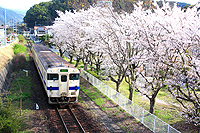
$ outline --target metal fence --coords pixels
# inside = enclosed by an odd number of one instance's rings
[[[133,102],[115,90],[108,86],[104,83],[90,74],[83,70],[81,70],[81,77],[82,77],[88,81],[99,90],[108,97],[112,100],[127,112],[143,124],[152,131],[158,133],[180,133],[180,132],[154,115],[150,113],[143,108]]]

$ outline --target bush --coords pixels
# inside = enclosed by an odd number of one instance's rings
[[[23,37],[20,33],[18,36],[19,42],[24,42],[25,40],[24,35]]]
[[[22,53],[26,54],[26,47],[21,44],[15,44],[13,48],[14,54],[17,55],[18,53]]]
[[[0,133],[5,133],[18,132],[21,128],[23,124],[24,126],[24,122],[23,119],[16,110],[11,104],[11,103],[6,102],[2,103],[1,99],[0,102]]]
[[[19,71],[21,69],[25,69],[26,59],[25,54],[22,53],[18,53],[12,60],[13,66],[12,64],[13,67],[13,71]]]

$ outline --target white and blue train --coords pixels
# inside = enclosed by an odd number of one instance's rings
[[[58,104],[62,105],[73,104],[77,102],[78,101],[79,89],[79,83],[80,85],[79,76],[79,70],[77,69],[72,65],[48,48],[45,46],[36,44],[32,46],[32,55],[37,69],[41,79],[48,98],[48,103],[51,104]]]

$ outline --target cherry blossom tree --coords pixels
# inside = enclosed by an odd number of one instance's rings
[[[60,18],[57,18],[53,26],[54,33],[54,37],[52,40],[64,51],[66,50],[69,55],[76,56],[78,60],[83,60],[85,70],[88,62],[92,67],[95,63],[97,73],[98,73],[102,64],[106,67],[106,73],[112,81],[116,83],[116,91],[120,91],[120,85],[124,77],[129,85],[129,99],[132,99],[134,90],[135,90],[146,96],[150,102],[150,111],[152,114],[157,95],[162,88],[167,88],[174,98],[178,100],[183,108],[183,114],[189,121],[193,122],[197,125],[199,125],[199,96],[198,92],[200,83],[199,80],[200,76],[199,71],[199,46],[200,42],[199,31],[200,24],[198,10],[199,9],[198,5],[192,8],[188,8],[186,12],[183,11],[175,5],[172,9],[168,4],[163,3],[163,7],[159,9],[158,4],[154,3],[154,9],[143,9],[141,5],[135,7],[134,11],[130,14],[123,12],[120,14],[115,13],[111,8],[102,8],[92,7],[87,10],[81,10],[78,12],[73,13],[67,12],[63,13],[59,13]],[[147,66],[152,66],[151,72],[146,72]],[[139,84],[138,80],[143,80],[143,85]]]
[[[150,112],[152,112],[151,105],[151,100],[158,92],[161,88],[167,87],[169,91],[178,102],[182,105],[183,109],[183,115],[188,121],[193,122],[197,125],[199,125],[199,96],[196,90],[200,89],[199,88],[199,25],[199,21],[198,6],[193,8],[189,9],[185,12],[180,9],[176,5],[172,8],[167,4],[163,4],[165,5],[161,8],[154,9],[153,13],[146,11],[147,15],[145,20],[148,20],[148,26],[145,26],[144,31],[142,36],[146,36],[146,41],[145,39],[141,39],[144,43],[146,48],[149,52],[149,57],[151,57],[148,63],[153,65],[153,72],[149,81],[142,72],[140,74],[145,80],[148,86],[144,90],[139,89],[137,90],[148,97],[147,94],[148,90],[152,90],[150,100]]]
[[[162,19],[157,16],[158,15],[154,13],[150,10],[146,10],[141,7],[140,3],[138,7],[136,5],[134,12],[130,15],[132,19],[133,24],[134,24],[130,30],[134,35],[135,40],[134,41],[138,46],[139,44],[140,51],[139,49],[140,52],[131,57],[129,57],[130,61],[129,62],[130,66],[135,69],[136,73],[138,68],[135,64],[136,64],[141,67],[138,71],[139,74],[137,74],[131,71],[132,73],[131,75],[132,79],[131,81],[133,86],[135,90],[148,98],[150,102],[150,110],[149,108],[150,113],[153,113],[153,109],[155,104],[155,100],[159,91],[163,88],[165,87],[165,78],[168,72],[168,67],[164,64],[161,63],[162,56],[164,56],[164,49],[160,50],[163,46],[164,38],[161,38],[166,34],[166,30],[160,25],[158,21]],[[151,73],[148,73],[149,77],[145,75],[145,71],[144,66],[145,63],[147,63],[153,67]],[[143,79],[142,86],[141,87],[141,82],[136,82],[137,78],[138,80]]]
[[[171,25],[167,27],[165,24],[166,29],[171,33],[170,40],[171,46],[167,48],[167,58],[165,58],[165,62],[170,68],[170,75],[168,75],[168,79],[166,83],[169,91],[176,100],[180,103],[183,108],[182,110],[182,114],[189,122],[193,122],[196,125],[200,125],[200,113],[199,115],[200,109],[199,95],[197,91],[200,86],[199,78],[200,80],[199,73],[199,54],[200,56],[199,46],[200,42],[199,41],[200,34],[199,29],[200,25],[199,20],[199,14],[198,10],[199,6],[198,4],[192,8],[188,8],[186,12],[182,11],[176,7],[173,9],[173,13],[171,13],[170,18],[172,19],[167,19]]]

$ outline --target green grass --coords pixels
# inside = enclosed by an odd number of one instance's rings
[[[155,112],[155,115],[162,120],[169,124],[173,124],[177,122],[182,120],[181,117],[178,112],[178,108],[171,105],[171,103],[177,103],[177,101],[167,94],[167,93],[164,89],[160,89],[162,90],[158,93],[157,98],[158,99],[166,102],[169,105],[158,104],[156,101],[156,104],[154,108]],[[147,98],[141,96],[138,92],[134,92],[133,98],[133,102],[144,108],[144,109],[148,111],[150,106],[149,101]],[[125,96],[127,99],[129,96],[128,84],[127,84],[124,79],[120,86],[120,90],[121,94]],[[106,84],[112,88],[116,88],[115,85],[115,83],[111,81],[102,81]],[[159,111],[159,113],[156,113],[156,111]],[[141,100],[142,99],[144,100]]]
[[[19,53],[27,54],[26,49],[26,47],[21,44],[15,44],[13,47],[14,54],[17,55]]]
[[[8,99],[12,101],[16,101],[21,99],[21,97],[23,102],[25,100],[29,97],[31,97],[30,93],[25,93],[19,94],[16,93],[9,95]]]

